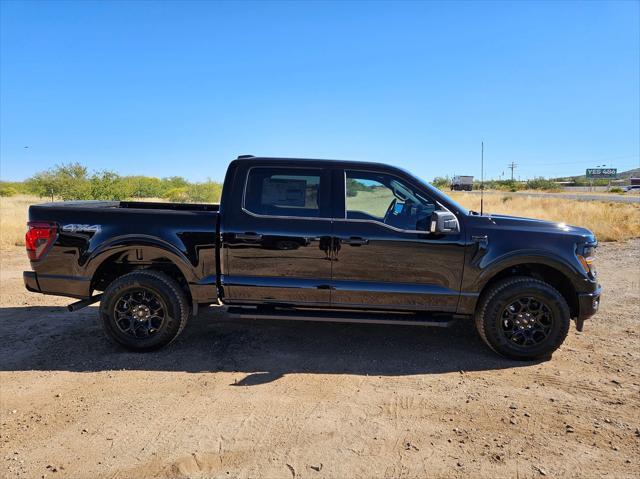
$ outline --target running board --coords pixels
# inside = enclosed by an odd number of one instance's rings
[[[429,316],[425,314],[400,313],[396,314],[391,313],[338,311],[291,309],[273,309],[265,311],[256,308],[231,306],[227,308],[227,316],[232,319],[253,319],[306,321],[375,324],[387,324],[441,327],[450,327],[456,322],[452,316]]]

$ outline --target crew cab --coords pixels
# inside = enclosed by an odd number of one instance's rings
[[[546,358],[563,343],[573,318],[579,331],[598,308],[601,292],[593,262],[597,241],[588,229],[533,219],[479,213],[462,207],[437,189],[400,168],[377,163],[242,156],[231,162],[225,177],[220,204],[184,204],[119,201],[54,202],[30,206],[26,246],[33,270],[23,273],[27,290],[79,299],[68,307],[72,311],[99,301],[99,314],[108,336],[128,349],[144,351],[162,347],[177,337],[189,319],[205,306],[222,303],[232,317],[397,324],[402,325],[447,326],[457,319],[472,319],[485,343],[496,352],[514,359]]]

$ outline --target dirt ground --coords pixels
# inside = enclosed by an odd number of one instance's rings
[[[409,327],[225,320],[222,308],[211,309],[192,321],[180,339],[160,352],[145,354],[127,353],[104,339],[94,306],[71,314],[64,307],[70,300],[28,293],[22,287],[21,272],[29,266],[22,248],[2,250],[0,329],[1,443],[0,476],[38,478],[155,478],[264,477],[268,478],[425,477],[640,477],[640,240],[600,245],[597,264],[605,291],[601,312],[579,334],[573,327],[566,342],[549,362],[512,362],[496,356],[483,345],[469,322],[447,330]]]

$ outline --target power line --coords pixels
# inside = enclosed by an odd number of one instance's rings
[[[514,179],[514,171],[517,166],[518,166],[515,162],[511,162],[511,163],[507,165],[508,167],[511,171],[511,181],[515,180]]]

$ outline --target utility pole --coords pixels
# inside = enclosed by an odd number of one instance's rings
[[[483,204],[484,182],[484,145],[482,140],[481,145],[481,183],[480,187],[481,191],[480,204],[480,214],[482,217],[483,213]]]
[[[510,162],[512,163],[508,164],[508,167],[511,171],[511,181],[515,180],[514,179],[514,171],[517,166],[519,166],[514,162]]]

